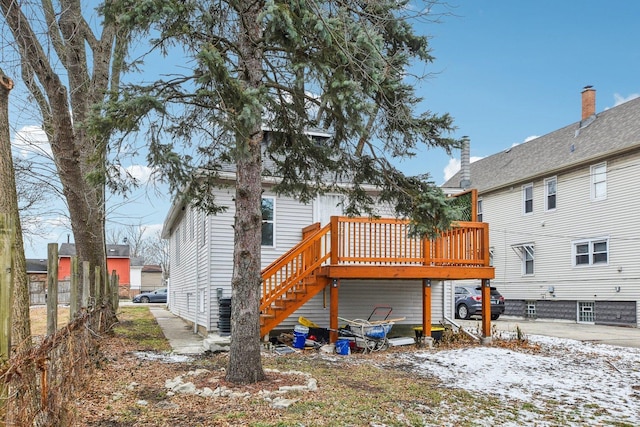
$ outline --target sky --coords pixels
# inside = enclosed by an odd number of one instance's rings
[[[520,144],[580,120],[582,89],[589,84],[596,89],[596,112],[602,111],[640,95],[640,50],[637,45],[640,35],[640,26],[636,24],[640,13],[640,2],[633,0],[610,0],[606,2],[592,0],[570,1],[543,0],[529,1],[497,0],[453,0],[432,8],[433,18],[438,17],[439,23],[423,21],[416,24],[416,31],[429,36],[434,62],[415,71],[429,75],[414,88],[423,101],[420,107],[437,114],[449,113],[454,119],[456,130],[451,137],[469,136],[472,161],[498,152],[516,144]],[[112,226],[122,223],[144,224],[150,233],[159,229],[169,210],[170,202],[166,196],[144,186],[124,203],[114,197],[111,201]],[[397,164],[408,175],[429,173],[436,184],[443,184],[459,167],[460,152],[454,152],[451,158],[442,150],[424,150],[413,159]],[[27,258],[46,257],[46,242],[67,242],[68,228],[43,223],[43,227],[51,226],[45,237],[36,239],[25,247]],[[36,125],[22,115],[13,123],[12,136],[15,144],[25,127]],[[143,164],[130,164],[123,166],[145,180],[150,170]]]

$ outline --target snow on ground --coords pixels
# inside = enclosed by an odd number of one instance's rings
[[[482,346],[458,349],[412,353],[404,356],[413,366],[418,374],[439,377],[446,386],[496,395],[502,400],[520,402],[522,407],[536,408],[530,413],[520,415],[527,417],[511,425],[517,425],[524,421],[529,425],[555,425],[544,421],[549,418],[548,411],[553,411],[555,419],[563,419],[563,425],[584,425],[586,419],[590,425],[620,423],[627,425],[640,425],[640,349],[603,345],[543,336],[527,335],[529,342],[540,344],[540,352],[529,352],[494,346]]]

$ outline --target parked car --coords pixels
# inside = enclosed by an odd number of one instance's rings
[[[455,312],[456,318],[467,319],[473,315],[482,315],[482,291],[480,286],[455,286]],[[492,321],[498,319],[500,315],[504,313],[505,309],[505,302],[504,298],[494,286],[490,288],[491,317]]]
[[[149,302],[166,303],[167,301],[167,288],[163,288],[148,292],[142,293],[135,296],[132,301],[135,303],[151,303]]]

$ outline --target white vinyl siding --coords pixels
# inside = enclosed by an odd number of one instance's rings
[[[521,186],[507,186],[502,189],[481,194],[483,202],[483,220],[489,224],[490,241],[495,277],[492,282],[507,300],[512,299],[531,301],[552,298],[556,300],[590,301],[597,295],[598,300],[613,301],[637,301],[637,317],[640,322],[640,286],[635,284],[640,276],[640,265],[637,261],[638,241],[629,234],[640,228],[640,200],[629,196],[629,184],[635,182],[640,174],[640,155],[626,155],[607,159],[606,185],[608,189],[606,201],[591,203],[592,176],[591,164],[586,164],[555,176],[563,198],[552,216],[542,210],[543,204],[530,215],[522,215],[522,197]],[[607,247],[607,263],[576,267],[572,242],[595,240],[606,237]],[[535,241],[535,275],[522,275],[522,263],[514,253],[513,247],[525,241]],[[543,176],[538,181],[534,181],[534,200],[541,200],[545,197]],[[601,260],[605,257],[604,247],[590,249],[597,254],[596,259]],[[553,286],[555,290],[552,297],[547,290]],[[622,292],[614,291],[622,283]]]

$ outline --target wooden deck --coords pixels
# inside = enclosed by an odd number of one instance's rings
[[[340,279],[420,279],[424,281],[438,280],[480,279],[484,281],[494,278],[494,269],[489,264],[489,241],[488,224],[476,222],[458,222],[449,230],[442,232],[435,239],[421,239],[410,236],[408,221],[387,218],[383,219],[332,217],[331,222],[322,228],[318,223],[304,229],[302,242],[281,257],[263,271],[263,283],[261,307],[261,334],[265,335],[325,287],[331,284],[331,301],[330,328],[337,328],[338,284]],[[424,291],[423,318],[425,333],[429,333],[431,322],[430,315],[431,299],[430,288]]]

